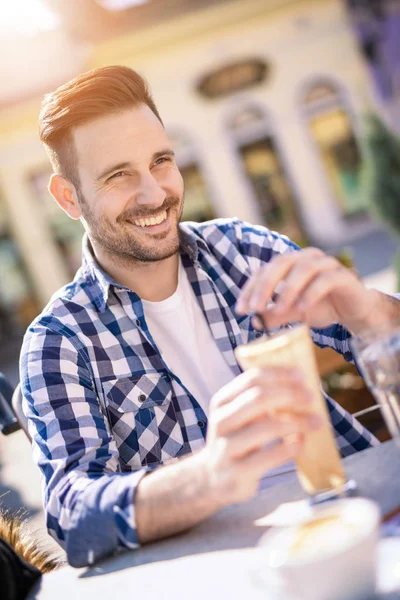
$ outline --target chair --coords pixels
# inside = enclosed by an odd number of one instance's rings
[[[31,438],[28,431],[28,422],[26,417],[22,409],[22,403],[23,397],[21,391],[21,387],[19,383],[13,393],[11,402],[13,411],[16,418],[20,427],[24,432],[31,442]]]
[[[31,439],[28,430],[27,420],[22,409],[22,396],[20,384],[18,384],[14,390],[2,372],[0,374],[0,432],[4,435],[8,435],[22,429],[31,442]]]
[[[2,373],[0,373],[0,432],[4,435],[8,435],[20,429],[21,427],[12,407],[13,388]]]

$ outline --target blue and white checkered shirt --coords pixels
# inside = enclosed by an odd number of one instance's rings
[[[137,294],[112,280],[95,262],[86,236],[83,245],[83,262],[73,281],[56,293],[26,333],[21,355],[21,383],[26,413],[33,442],[33,454],[42,474],[48,531],[65,548],[70,564],[81,567],[121,548],[138,547],[134,502],[136,487],[147,470],[204,447],[208,416],[178,377],[169,370],[155,344],[145,321],[142,303]],[[232,370],[232,378],[241,372],[234,355],[234,347],[250,341],[259,335],[253,328],[249,317],[236,315],[235,306],[240,290],[252,273],[275,255],[298,250],[290,240],[266,229],[230,219],[221,219],[202,224],[186,223],[180,225],[182,262],[217,345]],[[328,405],[339,448],[343,457],[377,443],[372,435],[329,397]],[[338,324],[326,329],[313,332],[314,342],[321,346],[330,346],[350,360],[349,333]]]

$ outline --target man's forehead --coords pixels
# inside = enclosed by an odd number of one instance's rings
[[[144,154],[148,152],[152,153],[159,150],[160,143],[163,147],[169,142],[164,128],[159,120],[146,104],[135,107],[100,117],[85,124],[76,127],[73,133],[74,144],[79,162],[83,159],[85,163],[91,162],[91,157],[97,161],[103,156],[107,158],[121,154],[120,158],[126,161],[126,157],[122,156],[127,150],[131,154],[139,153]]]
[[[77,126],[74,130],[74,139],[77,144],[89,141],[93,138],[108,136],[113,136],[139,133],[150,130],[158,132],[165,135],[165,131],[160,121],[147,105],[141,105],[132,107],[95,118],[86,123]]]

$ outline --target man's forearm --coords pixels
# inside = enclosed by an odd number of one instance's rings
[[[181,532],[193,526],[214,513],[225,504],[213,490],[207,472],[204,450],[195,454],[152,472],[142,479],[137,490],[135,500],[136,526],[140,543],[146,543]]]

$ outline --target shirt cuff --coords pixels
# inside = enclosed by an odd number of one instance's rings
[[[64,530],[65,540],[64,544],[69,564],[74,567],[79,567],[90,565],[122,548],[137,548],[139,544],[136,527],[134,502],[137,487],[144,476],[150,471],[145,468],[131,473],[116,473],[104,474],[79,493],[77,500],[68,520],[68,525]]]

